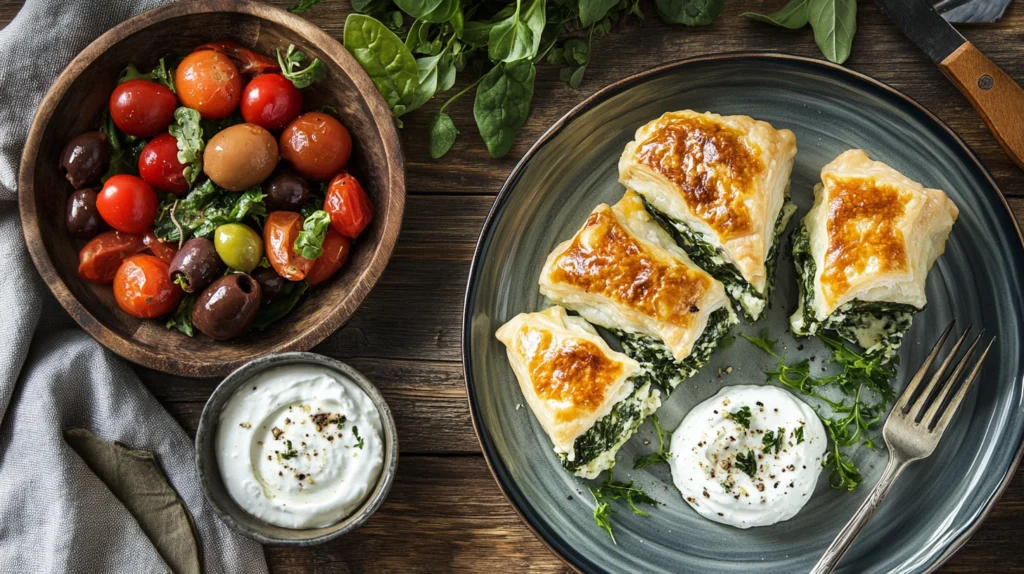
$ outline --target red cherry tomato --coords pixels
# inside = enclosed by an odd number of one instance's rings
[[[113,288],[115,299],[122,310],[136,318],[154,318],[170,313],[178,306],[183,293],[181,289],[170,281],[168,264],[151,255],[139,254],[124,261],[117,271],[113,283]]]
[[[352,144],[349,132],[338,120],[327,114],[316,112],[309,112],[300,116],[290,123],[282,133],[279,146],[281,157],[289,161],[300,174],[315,181],[327,181],[344,168],[351,156]]]
[[[163,133],[152,139],[143,149],[139,157],[138,168],[141,178],[153,187],[180,196],[188,191],[189,186],[183,174],[184,165],[178,159],[177,139],[168,133]]]
[[[78,272],[80,277],[88,281],[101,284],[108,284],[113,280],[118,269],[126,258],[136,254],[144,248],[143,237],[137,234],[128,234],[115,231],[107,231],[98,235],[87,243],[84,248],[80,251]]]
[[[164,86],[147,80],[129,80],[118,85],[110,96],[109,107],[112,120],[119,129],[129,135],[146,138],[153,136],[165,130],[171,122],[178,102],[173,92]]]
[[[314,262],[306,278],[310,285],[316,285],[322,283],[328,279],[344,265],[348,258],[351,250],[351,240],[330,228],[322,244],[323,252]]]
[[[302,94],[291,81],[279,74],[264,74],[254,78],[244,87],[241,103],[241,113],[246,122],[258,125],[270,131],[280,131],[301,113],[302,105]]]
[[[160,241],[152,229],[143,235],[143,242],[145,249],[151,252],[152,254],[166,263],[170,264],[179,250],[177,244],[164,242]]]
[[[158,206],[158,198],[153,189],[145,181],[135,176],[123,174],[111,177],[107,180],[96,200],[96,207],[104,221],[116,230],[128,233],[143,233],[153,226]]]
[[[374,217],[374,208],[369,198],[356,178],[347,172],[342,172],[331,181],[325,199],[324,208],[331,217],[331,225],[334,230],[347,237],[354,239],[371,223]]]
[[[246,75],[262,74],[281,71],[277,62],[269,58],[230,41],[219,41],[201,45],[194,51],[209,50],[221,53],[232,60],[241,74]]]
[[[277,211],[271,213],[267,219],[264,228],[265,254],[272,267],[280,276],[292,281],[300,281],[306,277],[313,265],[313,261],[301,256],[294,248],[295,241],[303,225],[303,218],[300,213],[285,211]]]
[[[191,53],[182,60],[175,71],[175,84],[181,103],[185,106],[199,111],[203,119],[219,119],[229,116],[238,105],[241,92],[241,76],[238,70],[228,57],[218,52],[210,50],[204,50]]]

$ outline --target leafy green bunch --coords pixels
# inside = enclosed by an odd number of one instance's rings
[[[857,5],[856,0],[791,0],[779,11],[769,14],[762,14],[750,12],[741,15],[754,20],[793,30],[802,28],[809,23],[814,31],[815,41],[824,56],[830,61],[841,64],[849,57],[856,28],[856,15]]]
[[[476,126],[491,156],[505,156],[528,116],[534,91],[537,64],[543,61],[561,66],[560,77],[572,87],[579,87],[591,58],[593,39],[609,33],[613,24],[628,15],[643,16],[636,0],[431,0],[351,0],[355,13],[347,18],[344,33],[344,45],[368,73],[401,127],[401,117],[454,87],[457,75],[469,69],[477,76],[473,82],[447,99],[429,121],[429,152],[435,160],[448,152],[460,132],[445,110],[455,100],[475,88],[473,111]],[[658,12],[666,22],[693,25],[710,23],[722,10],[725,0],[656,0]],[[412,19],[403,39],[397,34],[403,32],[406,16]]]

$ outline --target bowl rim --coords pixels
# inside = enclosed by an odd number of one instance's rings
[[[470,413],[473,427],[485,461],[502,494],[523,523],[548,550],[575,572],[588,572],[588,565],[560,540],[553,540],[541,533],[542,525],[537,524],[520,505],[504,479],[504,465],[486,433],[478,410],[472,366],[470,333],[472,328],[471,306],[476,296],[475,284],[483,249],[491,234],[494,221],[501,212],[514,186],[536,153],[571,123],[602,102],[634,86],[692,65],[748,59],[796,63],[840,76],[884,93],[909,105],[957,144],[965,157],[994,189],[1016,232],[1020,245],[1024,249],[1024,234],[1003,193],[987,169],[963,139],[936,115],[915,100],[889,85],[868,75],[824,60],[773,51],[728,51],[676,60],[627,76],[599,90],[569,110],[546,130],[515,165],[500,189],[482,225],[471,261],[463,304],[461,355]],[[963,532],[946,546],[925,571],[934,572],[953,556],[979,529],[1009,485],[1024,455],[1024,436],[1018,438],[1014,458],[989,499]]]
[[[380,508],[390,492],[396,476],[399,456],[399,439],[392,411],[377,387],[364,375],[350,365],[328,356],[307,352],[288,352],[265,355],[250,361],[238,368],[219,383],[205,404],[200,416],[195,442],[195,463],[203,495],[220,519],[234,531],[263,544],[301,547],[322,544],[359,528]],[[381,419],[385,451],[384,462],[376,484],[358,508],[333,526],[346,521],[342,527],[328,533],[301,539],[282,539],[243,527],[234,517],[237,512],[249,514],[231,499],[229,505],[223,505],[211,494],[212,482],[216,481],[223,485],[216,459],[216,453],[205,449],[206,442],[216,440],[220,412],[214,412],[214,401],[227,401],[245,382],[267,370],[291,364],[319,365],[334,371],[347,378],[365,392],[377,409]],[[296,532],[302,532],[307,529],[287,529]],[[261,519],[252,517],[263,524]],[[268,524],[276,528],[285,528]]]
[[[18,177],[18,202],[23,236],[35,267],[57,300],[85,331],[107,348],[133,363],[178,376],[201,377],[222,376],[263,354],[309,350],[343,325],[363,302],[382,274],[393,253],[402,223],[406,199],[404,153],[388,106],[370,78],[354,58],[338,41],[309,21],[276,7],[248,0],[183,0],[148,10],[120,23],[94,40],[65,67],[44,96],[34,114],[22,154]],[[173,357],[149,349],[109,328],[87,309],[70,290],[58,273],[43,243],[35,203],[34,174],[44,133],[60,101],[83,70],[105,54],[110,47],[131,35],[169,19],[189,14],[235,13],[272,21],[312,44],[325,56],[342,63],[351,72],[348,78],[365,97],[372,116],[377,120],[388,168],[388,193],[380,195],[389,197],[387,214],[380,239],[375,245],[366,269],[352,280],[349,293],[352,303],[350,312],[329,312],[292,339],[267,350],[257,350],[248,356],[227,360],[197,360],[185,355]]]

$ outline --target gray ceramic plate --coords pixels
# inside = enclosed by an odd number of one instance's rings
[[[862,487],[853,493],[831,490],[824,472],[812,499],[796,518],[772,527],[738,530],[702,519],[680,499],[665,465],[632,471],[633,456],[654,450],[641,441],[654,439],[650,422],[619,452],[616,479],[634,479],[663,504],[644,518],[620,505],[614,518],[617,546],[594,523],[587,483],[562,471],[545,435],[525,403],[494,330],[515,314],[548,306],[537,291],[537,278],[546,254],[559,242],[571,236],[598,202],[615,202],[624,190],[617,182],[616,160],[638,126],[667,111],[688,108],[749,115],[795,132],[799,148],[791,188],[802,217],[812,202],[812,188],[822,166],[843,151],[857,146],[923,184],[945,190],[962,210],[942,256],[928,276],[928,308],[917,316],[903,348],[898,388],[906,383],[908,366],[919,365],[932,341],[952,317],[982,326],[999,337],[978,383],[934,456],[909,468],[840,566],[846,572],[920,571],[933,569],[966,541],[1003,490],[1016,466],[1022,446],[1024,367],[1020,355],[1024,302],[1018,277],[1024,277],[1024,246],[1016,223],[990,176],[957,136],[921,106],[874,80],[825,62],[778,55],[732,54],[670,64],[607,87],[577,107],[550,129],[511,173],[484,226],[469,279],[464,319],[464,360],[471,407],[481,444],[498,482],[519,513],[540,538],[574,567],[586,571],[807,572],[863,499],[887,461],[884,448],[856,451],[853,457],[865,475]],[[763,383],[767,357],[740,339],[674,393],[658,413],[666,428],[674,429],[690,408],[728,384]],[[765,326],[785,344],[792,359],[824,354],[818,341],[810,341],[799,351],[786,332],[786,317],[796,306],[796,282],[790,257],[781,259],[773,310],[758,325],[741,325],[739,332],[755,333]],[[732,374],[717,376],[718,367],[733,366]]]

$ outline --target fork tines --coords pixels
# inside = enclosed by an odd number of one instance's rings
[[[984,330],[978,334],[959,360],[948,377],[944,376],[973,329],[970,325],[956,341],[951,350],[934,373],[925,387],[921,388],[921,383],[940,352],[955,324],[955,318],[944,331],[924,362],[906,388],[894,410],[894,414],[899,413],[919,424],[925,424],[929,430],[942,432],[957,409],[979,372],[982,364],[996,338],[991,339],[963,382],[957,387],[957,381],[969,363],[984,334]]]

